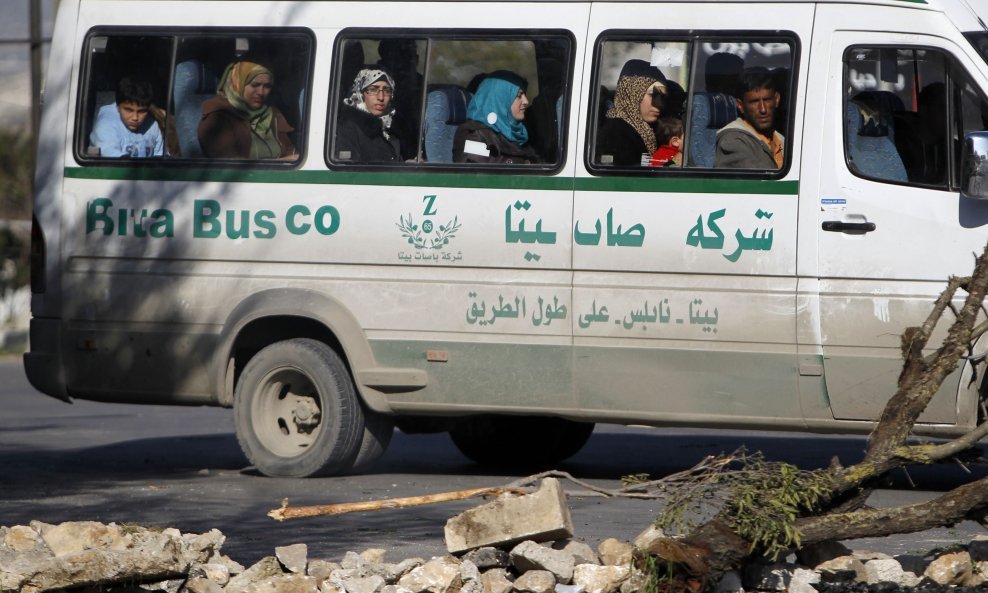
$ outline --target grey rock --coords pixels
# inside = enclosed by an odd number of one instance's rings
[[[191,567],[189,573],[189,579],[200,578],[206,579],[215,583],[221,587],[226,585],[231,578],[229,566],[221,563],[205,563]]]
[[[648,550],[651,545],[658,540],[666,538],[666,536],[662,529],[652,524],[636,536],[632,542],[635,548],[642,550]]]
[[[851,555],[851,550],[841,542],[823,542],[806,546],[797,551],[796,556],[798,562],[803,565],[814,568],[825,562],[838,558]]]
[[[481,582],[483,589],[483,593],[509,593],[513,590],[513,585],[512,581],[508,579],[506,570],[500,568],[492,568],[482,573]]]
[[[899,583],[903,580],[905,573],[899,562],[892,558],[886,559],[876,559],[868,561],[864,564],[866,580],[867,584],[886,583]]]
[[[845,556],[824,562],[816,566],[814,569],[820,572],[824,582],[847,582],[847,574],[852,572],[853,576],[850,580],[866,581],[867,577],[865,569],[864,563],[860,560],[851,556]]]
[[[347,593],[377,593],[383,589],[386,585],[384,578],[378,575],[370,575],[372,576],[344,578],[342,581],[343,587]]]
[[[557,583],[554,588],[555,593],[584,593],[582,586],[572,584],[568,585],[560,583]]]
[[[316,559],[308,562],[307,574],[314,577],[321,582],[322,581],[329,577],[332,572],[341,568],[341,567],[338,563],[329,561],[322,559]]]
[[[717,585],[715,592],[718,593],[744,593],[741,576],[737,571],[732,570],[724,573]]]
[[[573,556],[563,551],[556,550],[536,543],[532,541],[525,541],[514,547],[510,553],[512,564],[520,572],[535,570],[545,570],[551,572],[559,582],[567,584],[571,582],[575,565]]]
[[[294,574],[281,574],[258,581],[252,583],[247,586],[245,593],[319,593],[319,583],[312,577],[304,575]]]
[[[276,557],[269,556],[262,559],[239,574],[232,577],[224,589],[226,593],[236,593],[246,591],[249,585],[275,576],[279,576],[283,574],[281,566]]]
[[[469,581],[479,581],[481,577],[480,569],[472,562],[465,559],[461,559],[460,570],[461,574],[461,578],[464,582]]]
[[[984,536],[978,536],[969,543],[968,548],[968,552],[973,562],[983,562],[988,561],[988,539],[980,539]]]
[[[747,589],[756,589],[762,591],[785,591],[791,582],[794,566],[780,563],[771,564],[755,564],[746,566],[743,573],[743,586]]]
[[[812,570],[801,568],[796,568],[793,572],[787,591],[790,593],[817,593],[817,589],[812,585],[821,583],[820,574]]]
[[[630,566],[584,564],[575,566],[573,578],[573,584],[580,586],[587,593],[612,593],[618,590],[622,582],[630,576]]]
[[[464,561],[469,561],[476,565],[481,570],[492,568],[507,568],[510,564],[510,555],[506,551],[493,547],[485,546],[469,551],[462,557]]]
[[[462,584],[459,562],[456,558],[449,556],[433,558],[421,566],[414,569],[399,579],[398,585],[408,588],[414,593],[422,593],[426,591],[433,593],[453,593],[459,589]]]
[[[341,567],[346,569],[362,571],[367,563],[360,555],[352,551],[347,551],[340,563]]]
[[[625,542],[612,538],[607,538],[600,543],[598,547],[598,553],[600,561],[603,565],[620,566],[624,566],[629,564],[632,558],[634,550],[633,546]]]
[[[514,590],[527,593],[549,593],[554,590],[556,579],[552,572],[544,570],[529,570],[517,578],[514,582]]]
[[[222,593],[222,587],[219,583],[204,577],[191,577],[185,582],[184,589],[190,593]]]
[[[570,539],[556,541],[552,543],[552,548],[569,554],[573,557],[575,564],[600,564],[600,561],[594,549],[586,543]]]
[[[924,573],[925,576],[942,585],[964,585],[971,579],[973,572],[973,565],[970,555],[966,550],[941,556],[932,561]]]

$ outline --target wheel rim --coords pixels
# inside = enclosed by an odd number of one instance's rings
[[[261,444],[270,452],[281,457],[293,457],[303,454],[317,439],[321,430],[322,414],[318,392],[310,378],[297,368],[283,368],[270,372],[260,384],[251,414],[253,430]]]

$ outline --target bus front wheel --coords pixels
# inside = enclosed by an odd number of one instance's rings
[[[235,424],[238,441],[248,459],[261,474],[280,477],[302,477],[337,474],[350,470],[357,461],[365,431],[365,416],[347,368],[337,353],[324,343],[311,339],[299,338],[274,343],[261,350],[250,359],[237,382],[234,403]]]
[[[588,441],[594,429],[594,423],[573,421],[552,417],[479,416],[461,419],[454,428],[449,431],[455,445],[466,457],[480,464],[499,466],[509,465],[530,466],[543,466],[561,461],[577,453]]]

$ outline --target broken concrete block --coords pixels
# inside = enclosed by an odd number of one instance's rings
[[[307,545],[303,543],[299,543],[286,546],[280,546],[275,548],[275,556],[287,572],[298,574],[305,574],[307,565]]]
[[[486,504],[468,510],[450,519],[445,525],[445,538],[448,550],[453,554],[484,546],[503,546],[527,540],[539,542],[573,537],[573,526],[564,491],[556,478],[544,478],[537,492],[522,496],[502,496]]]
[[[197,565],[191,568],[190,567],[189,578],[203,578],[214,582],[220,586],[225,586],[229,581],[231,576],[229,568],[227,565],[219,563],[208,563]]]

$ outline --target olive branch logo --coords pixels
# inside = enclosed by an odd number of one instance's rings
[[[442,250],[449,240],[455,237],[461,226],[456,217],[444,225],[440,225],[436,228],[431,220],[424,220],[421,225],[416,224],[409,212],[407,218],[400,216],[399,221],[396,225],[409,244],[420,250],[425,249]],[[435,230],[434,236],[430,236]]]

